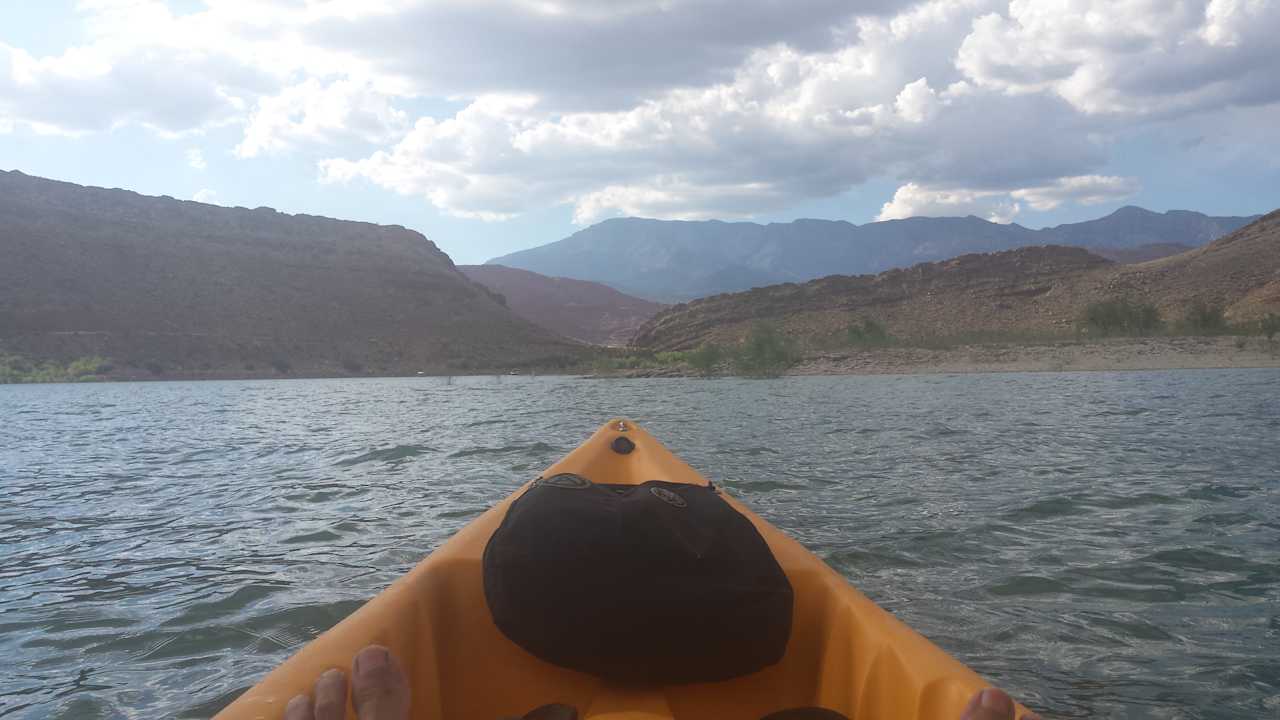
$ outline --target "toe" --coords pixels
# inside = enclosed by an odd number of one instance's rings
[[[346,716],[347,698],[347,678],[340,670],[332,669],[322,674],[315,684],[314,697],[314,720],[344,720]]]
[[[1014,720],[1015,707],[1011,698],[1004,692],[994,688],[987,688],[974,695],[962,713],[961,720]]]
[[[310,698],[305,695],[297,695],[286,705],[283,720],[314,720],[314,709]]]
[[[409,715],[410,694],[407,679],[397,659],[384,646],[372,645],[360,651],[354,660],[353,701],[359,720],[406,720]]]

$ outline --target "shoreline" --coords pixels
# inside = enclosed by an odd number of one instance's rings
[[[1272,341],[1256,336],[1180,336],[1174,337],[1111,338],[1096,340],[1071,340],[1023,343],[975,343],[946,348],[894,347],[871,347],[807,354],[785,372],[783,376],[889,375],[1011,373],[1280,368],[1280,340]],[[594,378],[694,377],[699,375],[682,367],[640,368]],[[732,372],[715,372],[712,377],[733,376]]]
[[[788,375],[948,374],[1010,372],[1138,371],[1151,370],[1258,368],[1280,368],[1280,341],[1272,342],[1260,337],[1230,336],[1158,337],[1015,344],[977,344],[945,349],[906,348],[878,348],[861,351],[822,354],[804,358],[788,371]]]
[[[902,346],[853,348],[807,354],[781,375],[785,376],[834,376],[1065,372],[1280,368],[1280,339],[1273,341],[1257,336],[1230,336],[1120,338],[1013,343],[976,343],[944,348],[929,348]],[[73,381],[0,383],[0,385],[147,382],[337,379],[507,377],[567,376],[588,379],[623,379],[704,377],[683,364],[598,373],[548,370],[539,372],[477,371],[446,373],[430,371],[414,374],[332,374],[303,372],[284,374],[229,372],[171,372],[164,375],[139,376],[111,374]],[[729,366],[723,366],[707,377],[736,377]]]

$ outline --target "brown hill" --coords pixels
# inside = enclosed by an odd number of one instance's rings
[[[1155,304],[1166,319],[1180,319],[1195,301],[1224,307],[1229,320],[1244,321],[1280,309],[1280,210],[1206,246],[1171,257],[1134,265],[1118,265],[1081,249],[1056,246],[1031,247],[997,253],[965,255],[945,262],[927,263],[875,275],[827,277],[801,284],[785,284],[711,297],[671,307],[641,327],[633,344],[651,350],[690,349],[705,341],[733,343],[745,335],[751,324],[762,319],[777,323],[787,335],[820,346],[841,336],[852,322],[871,319],[885,326],[894,337],[913,339],[938,338],[989,333],[1066,334],[1076,328],[1088,304],[1120,297]]]
[[[533,272],[499,265],[458,266],[465,275],[505,297],[506,303],[515,313],[536,324],[567,337],[598,345],[621,346],[628,343],[642,324],[662,309],[664,305],[627,295],[605,285],[595,282],[548,276]]]
[[[1090,277],[1081,289],[1087,295],[1099,297],[1127,297],[1156,305],[1166,317],[1179,317],[1188,305],[1197,302],[1224,307],[1227,319],[1239,322],[1253,320],[1267,313],[1280,311],[1280,209],[1264,216],[1259,220],[1205,246],[1174,256],[1139,264],[1117,267],[1111,272]]]
[[[552,364],[577,356],[581,349],[515,316],[488,292],[459,273],[449,258],[421,234],[402,228],[279,213],[268,208],[229,208],[40,179],[13,172],[0,173],[0,351],[61,360],[89,354],[108,355],[122,372],[136,367],[167,375],[406,373]]]
[[[1146,262],[1183,253],[1194,248],[1195,246],[1177,243],[1154,243],[1132,248],[1121,248],[1109,247],[1091,248],[1091,252],[1118,263],[1133,264]]]

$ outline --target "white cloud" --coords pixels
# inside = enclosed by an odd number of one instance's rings
[[[916,81],[908,84],[904,87],[895,100],[895,107],[898,115],[908,122],[915,123],[922,123],[932,118],[937,112],[939,107],[937,95],[933,89],[929,87],[927,79],[922,77]]]
[[[894,174],[933,184],[979,183],[1022,186],[1089,172],[1100,157],[1090,138],[1071,124],[1073,116],[1059,99],[1047,98],[1016,99],[979,92],[939,69],[946,91],[939,93],[917,71],[934,65],[902,50],[903,44],[955,46],[968,28],[955,22],[968,5],[941,0],[933,12],[914,12],[907,31],[897,19],[863,21],[860,34],[865,41],[829,52],[803,53],[779,44],[753,53],[730,81],[702,88],[677,88],[624,111],[559,112],[535,96],[485,95],[448,120],[423,119],[394,146],[359,159],[335,158],[321,162],[321,179],[336,183],[361,178],[405,195],[419,195],[440,209],[460,216],[502,220],[532,208],[568,203],[578,223],[622,213],[674,218],[745,216],[784,208],[800,199],[838,194],[878,174]]]
[[[988,190],[951,189],[922,186],[915,183],[907,183],[897,189],[892,199],[884,204],[876,220],[881,221],[907,218],[917,216],[932,217],[965,216],[973,215],[995,222],[1008,223],[1017,215],[1020,209],[1017,204],[1011,201],[1008,193]]]
[[[783,44],[754,51],[728,81],[704,87],[672,89],[634,106],[618,110],[565,112],[536,95],[483,95],[453,117],[442,120],[423,118],[397,144],[361,159],[336,158],[321,163],[321,179],[334,182],[363,178],[402,194],[419,195],[441,209],[457,215],[501,219],[534,207],[572,203],[579,223],[621,212],[670,217],[738,216],[784,207],[799,198],[838,193],[891,166],[899,152],[914,152],[917,140],[898,131],[926,123],[944,103],[921,77],[912,58],[893,53],[903,43],[934,42],[939,35],[953,35],[953,46],[965,30],[950,13],[915,19],[916,35],[895,34],[886,20],[863,20],[860,32],[871,40],[825,52],[805,53]]]
[[[0,42],[0,114],[9,116],[17,124],[71,134],[102,132],[129,125],[147,127],[164,137],[198,134],[211,128],[244,122],[252,100],[279,92],[296,72],[329,74],[361,71],[365,64],[357,58],[302,44],[295,34],[311,15],[290,2],[209,0],[202,11],[179,16],[159,0],[84,0],[78,4],[88,39],[56,55],[37,58],[26,51]]]
[[[334,15],[308,24],[301,32],[308,42],[369,58],[379,72],[405,77],[420,93],[434,95],[536,94],[556,109],[613,110],[631,107],[675,87],[700,87],[728,80],[754,51],[777,43],[803,51],[826,51],[839,46],[838,30],[850,23],[856,13],[875,14],[911,4],[910,0],[881,0],[852,4],[844,0],[803,0],[752,2],[733,0],[630,0],[602,3],[597,0],[554,0],[503,2],[471,0],[435,0],[387,3],[389,11],[350,18]]]
[[[216,203],[217,192],[211,189],[203,188],[194,193],[191,199],[196,202],[205,203]]]
[[[1251,105],[1280,101],[1280,86],[1269,69],[1280,63],[1280,44],[1274,41],[1280,30],[1280,4],[1271,0],[1230,0],[1159,2],[1152,0],[1011,0],[1004,12],[993,12],[977,18],[957,53],[957,65],[975,85],[1010,93],[1054,92],[1080,111],[1091,114],[1176,115],[1238,104]]]
[[[1275,16],[1275,9],[1273,0],[1211,0],[1205,11],[1205,23],[1200,34],[1209,45],[1221,47],[1238,47],[1244,38],[1252,34],[1251,29],[1261,22],[1265,23],[1269,18],[1274,24]]]
[[[747,216],[849,191],[871,177],[889,177],[902,186],[882,212],[968,212],[997,219],[1065,203],[1102,202],[1132,191],[1126,180],[1102,175],[1114,140],[1157,123],[1209,126],[1224,116],[1240,127],[1272,127],[1280,92],[1273,68],[1280,65],[1280,2],[1272,0],[920,0],[754,2],[667,0],[545,0],[502,3],[462,0],[206,0],[198,11],[180,14],[159,0],[84,0],[79,6],[86,30],[84,44],[44,58],[0,42],[0,130],[82,135],[139,125],[166,137],[211,136],[212,127],[237,127],[243,132],[231,149],[241,160],[324,148],[318,176],[325,182],[364,180],[460,216],[502,221],[534,208],[567,203],[580,223],[619,213],[679,218]],[[464,109],[443,118],[412,110],[441,97]]]
[[[1016,200],[1025,201],[1032,209],[1040,211],[1054,209],[1067,202],[1072,202],[1084,205],[1092,205],[1113,202],[1127,198],[1137,193],[1140,188],[1138,181],[1134,178],[1095,175],[1060,178],[1049,185],[1015,190],[1008,194]]]
[[[387,142],[406,131],[410,124],[406,113],[393,107],[388,96],[375,90],[369,82],[341,79],[326,83],[314,77],[303,82],[286,88],[278,94],[261,98],[249,118],[242,142],[235,148],[236,155],[247,158],[288,149],[303,141],[330,144],[344,141]]]
[[[876,220],[890,220],[918,216],[933,217],[974,215],[994,222],[1009,223],[1027,207],[1037,211],[1051,210],[1069,202],[1087,205],[1114,202],[1131,196],[1139,190],[1137,179],[1112,176],[1087,175],[1059,178],[1046,185],[1008,189],[979,189],[956,187],[922,186],[916,183],[908,183],[898,188],[892,199],[883,205]]]
[[[201,150],[197,148],[191,148],[186,151],[186,157],[188,166],[196,170],[202,171],[207,168],[207,163]]]
[[[759,212],[762,207],[776,207],[789,198],[763,183],[748,183],[717,185],[694,184],[679,176],[657,177],[646,183],[628,186],[613,185],[579,196],[576,200],[573,222],[582,225],[598,222],[609,217],[622,216],[657,217],[684,220],[748,218]]]

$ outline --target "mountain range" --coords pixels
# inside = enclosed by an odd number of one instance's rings
[[[1280,311],[1280,210],[1206,245],[1166,258],[1130,265],[1117,264],[1076,246],[1036,246],[985,254],[968,254],[945,261],[925,263],[872,275],[833,275],[799,284],[789,283],[709,297],[674,306],[657,315],[639,331],[633,344],[646,350],[685,350],[707,342],[735,344],[759,321],[768,321],[806,347],[820,347],[839,341],[851,327],[872,320],[898,339],[927,340],[969,335],[1020,333],[1070,337],[1079,327],[1088,305],[1114,299],[1154,306],[1164,320],[1177,323],[1198,306],[1221,308],[1229,322],[1246,322]]]
[[[35,178],[15,171],[0,175],[0,354],[64,362],[88,356],[109,357],[116,376],[209,377],[299,375],[398,374],[576,366],[590,353],[580,342],[618,346],[630,340],[647,349],[683,349],[708,339],[734,340],[754,319],[776,319],[795,335],[838,333],[854,313],[876,318],[897,334],[927,336],[958,330],[1056,329],[1075,323],[1085,302],[1116,296],[1148,298],[1168,312],[1181,312],[1189,298],[1224,303],[1236,318],[1280,303],[1276,215],[1194,250],[1249,218],[1217,218],[1189,212],[1154,213],[1130,207],[1098,220],[1037,231],[970,218],[921,218],[864,225],[810,220],[775,225],[623,219],[604,222],[551,245],[512,255],[599,269],[613,285],[648,284],[650,297],[765,285],[749,292],[725,293],[668,308],[595,282],[491,264],[459,268],[422,234],[399,227],[284,214],[268,208],[230,208]],[[840,264],[901,265],[915,255],[952,257],[960,257],[862,276],[838,275]],[[1124,267],[1078,248],[1043,245],[1052,237],[1130,262],[1182,252],[1159,260]],[[1000,247],[1025,240],[1030,247],[987,254],[961,254],[967,246]]]
[[[471,281],[428,238],[406,228],[279,213],[269,208],[230,208],[41,179],[15,172],[0,172],[0,354],[59,360],[95,355],[110,358],[117,376],[193,376],[398,374],[562,365],[581,358],[583,348],[512,313],[493,292]]]
[[[624,292],[654,301],[673,302],[787,282],[801,282],[833,274],[859,275],[964,255],[1051,244],[1082,247],[1118,257],[1146,259],[1202,245],[1258,219],[1252,217],[1214,217],[1191,211],[1153,212],[1129,205],[1099,219],[1036,230],[1013,224],[996,224],[976,217],[940,218],[919,217],[856,225],[842,221],[811,220],[766,224],[713,221],[666,221],[636,218],[611,219],[589,227],[559,241],[492,259],[488,263],[519,268],[547,275],[600,282]]]

